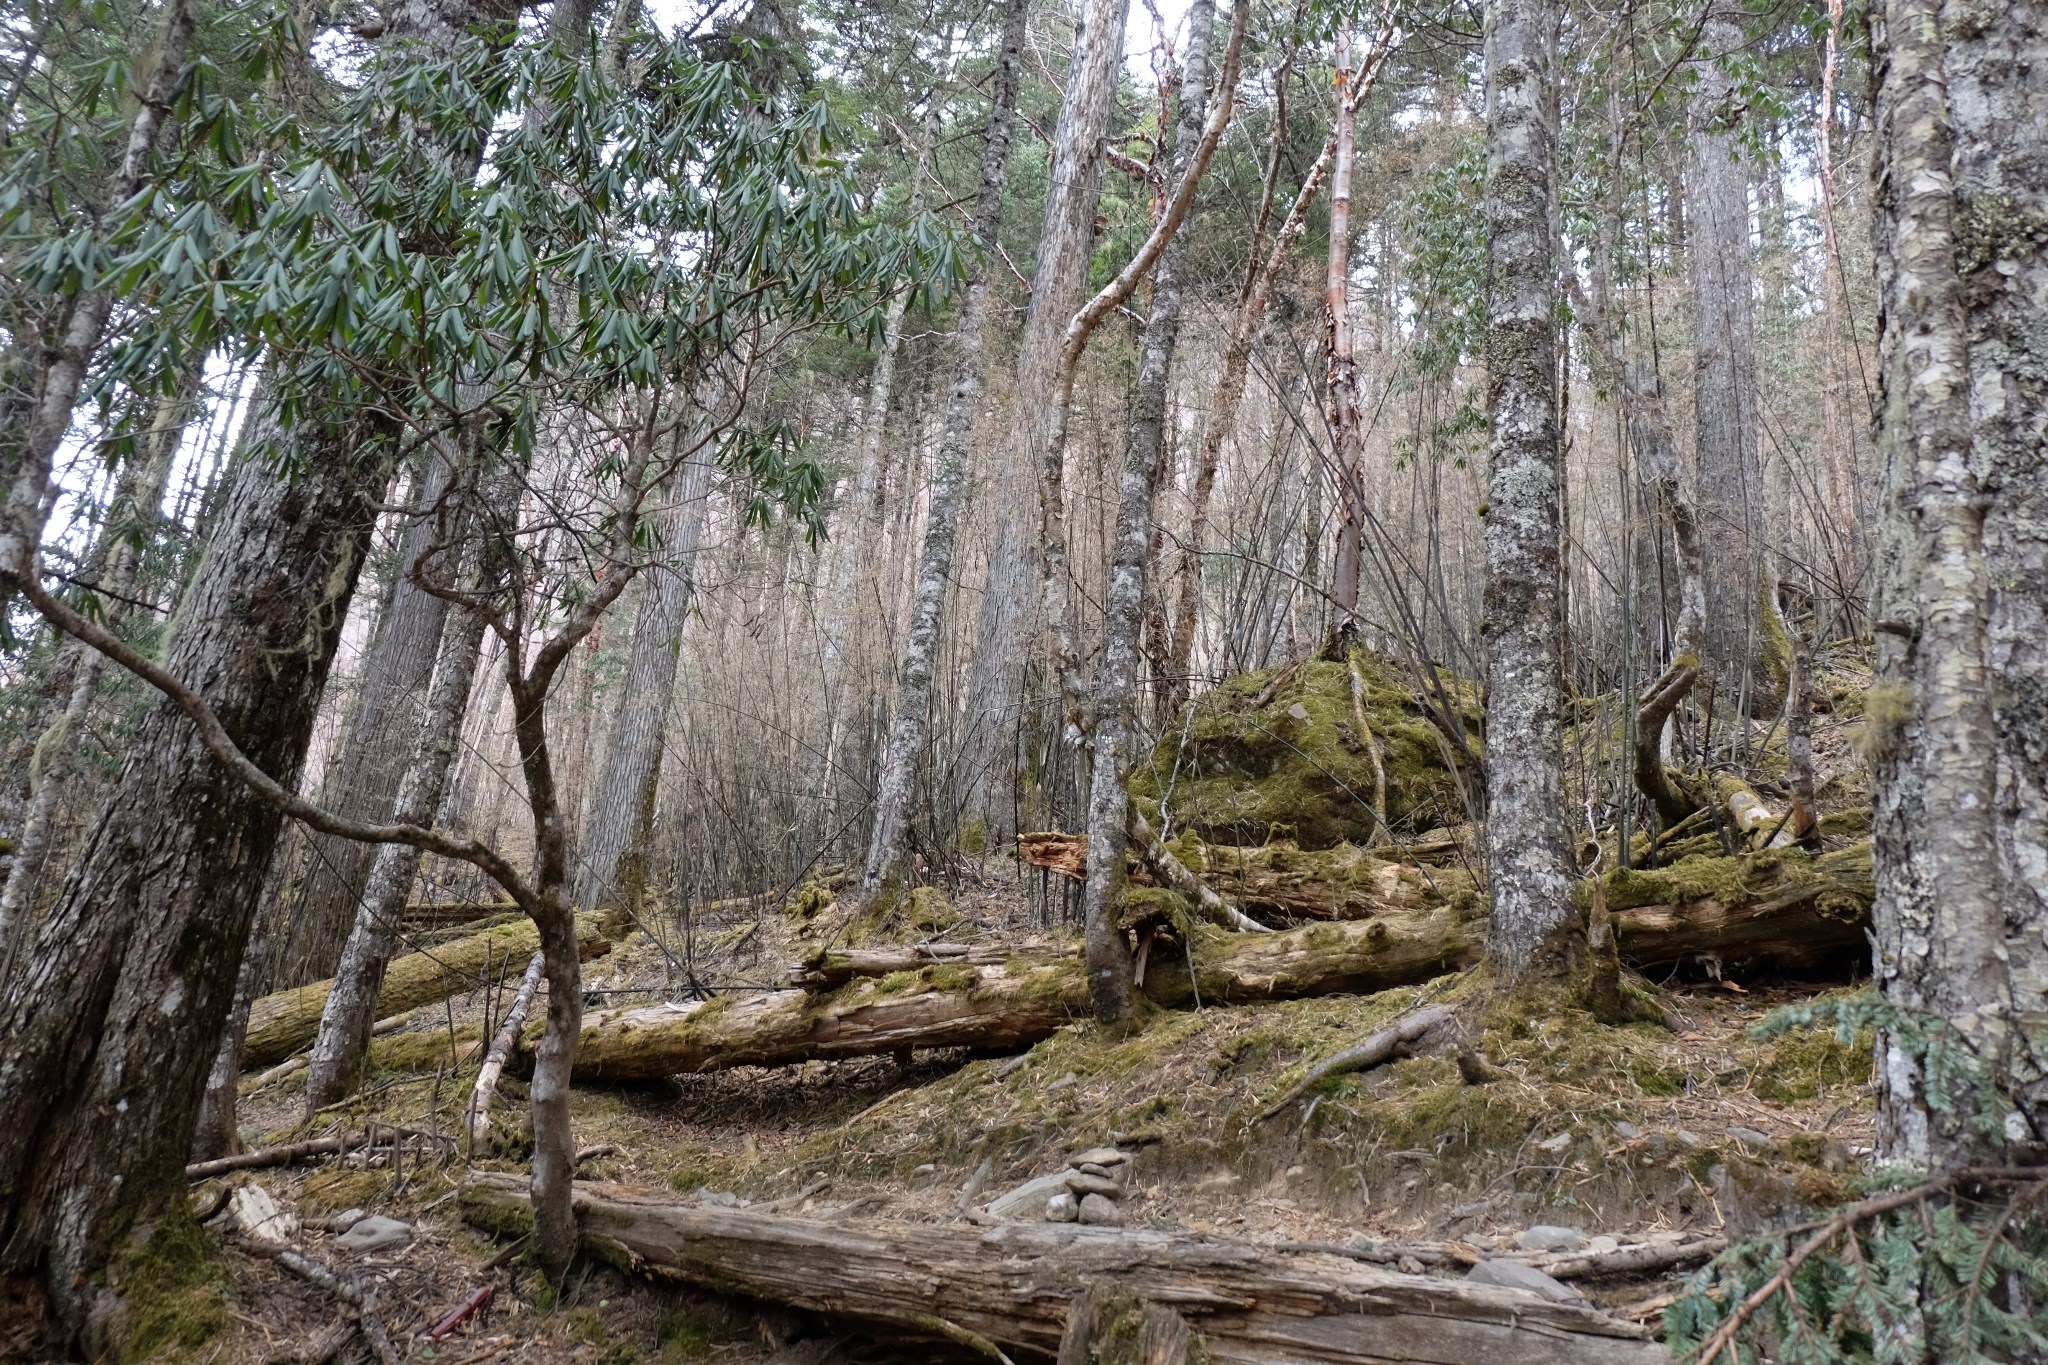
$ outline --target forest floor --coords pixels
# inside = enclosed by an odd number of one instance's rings
[[[1870,1152],[1869,1050],[1814,1027],[1759,1040],[1751,1029],[1777,1006],[1807,1000],[1842,983],[1778,982],[1650,985],[1666,1020],[1608,1027],[1570,1009],[1541,1019],[1491,1020],[1484,1045],[1500,1079],[1467,1086],[1448,1057],[1421,1056],[1329,1083],[1268,1123],[1253,1117],[1315,1061],[1371,1031],[1432,988],[1259,1005],[1152,1011],[1124,1038],[1076,1022],[1020,1056],[974,1058],[959,1050],[771,1068],[740,1068],[630,1088],[577,1088],[574,1101],[577,1143],[614,1149],[583,1164],[581,1176],[675,1190],[677,1199],[784,1203],[794,1217],[948,1222],[1087,1148],[1112,1144],[1134,1153],[1125,1222],[1281,1241],[1448,1246],[1447,1274],[1543,1225],[1629,1241],[1762,1231],[1840,1197]],[[954,1360],[957,1350],[627,1276],[597,1263],[580,1268],[562,1297],[460,1220],[454,1198],[465,1163],[415,1152],[392,1167],[388,1154],[226,1178],[261,1185],[299,1218],[310,1253],[375,1275],[394,1337],[415,1336],[487,1284],[497,1290],[490,1307],[443,1341],[413,1349],[416,1360],[688,1361]],[[251,1146],[381,1123],[448,1134],[458,1131],[474,1065],[378,1075],[360,1098],[304,1126],[292,1079],[245,1097],[243,1122]],[[221,1304],[229,1329],[195,1359],[283,1360],[340,1317],[343,1307],[265,1258],[224,1251]],[[1052,945],[1039,908],[1003,860],[991,859],[958,899],[948,942]],[[799,917],[773,913],[727,927],[720,978],[766,977],[798,947]],[[593,989],[619,992],[674,979],[662,949],[638,934],[588,968]],[[408,1221],[414,1237],[392,1251],[346,1258],[319,1224],[354,1208]],[[1674,1275],[1578,1284],[1595,1304],[1654,1323]],[[476,1030],[486,1006],[482,990],[419,1031],[456,1047]],[[522,1087],[508,1080],[497,1114],[508,1127],[519,1123]],[[519,1170],[517,1135],[510,1156],[477,1167]]]
[[[1315,1064],[1425,1001],[1456,992],[1458,977],[1366,995],[1142,1012],[1121,1035],[1076,1020],[1019,1054],[980,1057],[958,1049],[684,1075],[651,1085],[575,1088],[572,1112],[583,1177],[821,1221],[988,1222],[988,1202],[1098,1146],[1129,1153],[1124,1224],[1338,1248],[1403,1269],[1458,1277],[1475,1261],[1542,1242],[1588,1253],[1761,1233],[1852,1197],[1872,1151],[1871,1045],[1821,1024],[1758,1031],[1779,1007],[1823,1001],[1854,983],[1728,971],[1712,961],[1662,980],[1630,982],[1637,1023],[1603,1025],[1569,999],[1487,1005],[1465,1044],[1490,1064],[1492,1078],[1473,1084],[1442,1048],[1319,1084],[1268,1120],[1260,1117]],[[501,1155],[464,1155],[453,1139],[358,1152],[320,1165],[246,1171],[194,1187],[195,1205],[211,1207],[221,1186],[259,1185],[293,1215],[307,1256],[377,1284],[382,1312],[406,1359],[626,1362],[909,1361],[974,1359],[960,1348],[640,1277],[591,1260],[558,1295],[508,1247],[463,1224],[456,1196],[468,1169],[524,1171],[523,1086],[508,1076],[493,1113],[507,1139]],[[976,860],[882,918],[857,918],[825,878],[786,899],[700,910],[688,934],[636,932],[585,967],[588,1009],[687,999],[706,981],[729,993],[782,988],[793,962],[820,947],[942,941],[1014,955],[1076,951],[1072,891],[1004,851]],[[248,1147],[384,1126],[437,1136],[460,1132],[485,1030],[510,990],[501,981],[415,1013],[406,1033],[379,1043],[380,1065],[357,1098],[305,1120],[298,1076],[244,1088],[241,1122]],[[351,1310],[286,1270],[223,1239],[203,1275],[188,1276],[129,1356],[229,1363],[298,1359]],[[1825,810],[1853,811],[1866,797],[1849,743],[1862,692],[1853,670],[1833,690],[1816,739]],[[1655,1329],[1683,1269],[1570,1280],[1592,1304]],[[352,1222],[363,1210],[405,1221],[411,1235],[388,1250],[349,1255],[324,1228]],[[1302,707],[1252,676],[1233,685],[1273,727]],[[487,1287],[492,1300],[440,1341],[420,1334]],[[1185,957],[1164,952],[1149,970],[1187,971]],[[1342,694],[1330,709],[1339,728],[1354,712]],[[1036,1221],[1043,1197],[1006,1216]],[[1384,735],[1401,717],[1372,717]]]

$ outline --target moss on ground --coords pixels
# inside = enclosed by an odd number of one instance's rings
[[[108,1283],[123,1299],[126,1320],[116,1358],[123,1362],[193,1361],[229,1325],[226,1292],[229,1271],[219,1250],[182,1204],[174,1200],[174,1207],[147,1229],[109,1268]]]
[[[1280,669],[1240,675],[1198,698],[1131,778],[1130,792],[1156,820],[1163,799],[1177,828],[1192,829],[1208,842],[1249,845],[1290,838],[1305,848],[1327,848],[1344,841],[1367,844],[1378,830],[1370,810],[1376,780],[1370,752],[1355,728],[1350,669],[1343,663],[1313,661],[1299,664],[1263,706],[1253,707]],[[1445,739],[1384,661],[1360,656],[1366,683],[1362,707],[1380,749],[1387,785],[1387,817],[1395,826],[1419,829],[1465,818],[1460,788]],[[1466,717],[1470,744],[1478,748],[1476,705]]]

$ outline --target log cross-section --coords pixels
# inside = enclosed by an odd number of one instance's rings
[[[1006,1223],[991,1228],[878,1221],[859,1225],[810,1221],[753,1209],[675,1202],[673,1195],[594,1183],[577,1185],[573,1202],[589,1250],[633,1270],[934,1338],[970,1333],[1020,1357],[1050,1358],[1058,1351],[1070,1303],[1098,1282],[1136,1303],[1176,1309],[1218,1365],[1409,1365],[1652,1365],[1668,1357],[1641,1329],[1585,1307],[1552,1303],[1526,1292],[1386,1270],[1333,1256],[1292,1252],[1257,1242],[1194,1233]],[[479,1172],[465,1186],[461,1203],[470,1222],[504,1234],[519,1234],[529,1220],[523,1179]]]

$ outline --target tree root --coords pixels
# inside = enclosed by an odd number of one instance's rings
[[[1311,1068],[1302,1080],[1257,1115],[1254,1122],[1265,1122],[1288,1109],[1312,1087],[1332,1076],[1371,1069],[1409,1053],[1428,1033],[1456,1017],[1455,1007],[1439,1004],[1410,1012],[1351,1048],[1343,1050]]]

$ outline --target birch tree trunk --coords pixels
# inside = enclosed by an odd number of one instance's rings
[[[710,496],[712,467],[707,458],[688,463],[678,481],[664,531],[668,551],[666,565],[649,576],[636,615],[626,676],[607,738],[601,776],[592,800],[573,891],[574,905],[609,912],[600,920],[608,934],[625,929],[640,896],[681,638],[695,595],[695,564]]]
[[[862,885],[870,894],[901,873],[913,791],[929,727],[933,677],[966,482],[967,459],[981,390],[982,355],[995,289],[991,276],[997,246],[1029,0],[1008,0],[992,90],[992,103],[974,215],[973,233],[979,249],[959,322],[954,378],[948,394],[914,591],[893,719],[883,762]]]
[[[1878,152],[1874,167],[1881,305],[1882,447],[1886,500],[1879,559],[1880,708],[1873,723],[1876,976],[1892,1004],[1938,1016],[1997,1084],[1999,1112],[1985,1114],[1983,1094],[1960,1083],[1932,1097],[1926,1058],[1897,1033],[1879,1039],[1880,1147],[1888,1158],[1945,1168],[2048,1138],[2048,1086],[2032,1022],[2048,1009],[2048,955],[2039,928],[2048,918],[2048,717],[2048,347],[2038,322],[2048,305],[2048,199],[2040,169],[2048,152],[2048,94],[2039,61],[2048,40],[2048,4],[2026,0],[1965,19],[1926,0],[1890,0],[1873,30]]]
[[[1361,424],[1354,337],[1350,313],[1349,276],[1350,221],[1355,150],[1356,104],[1352,97],[1353,70],[1349,34],[1340,30],[1336,72],[1335,159],[1331,177],[1331,204],[1324,298],[1324,333],[1327,369],[1327,407],[1333,443],[1334,494],[1338,520],[1332,588],[1332,640],[1355,622],[1365,509],[1360,459]]]
[[[1052,388],[1068,323],[1082,301],[1099,199],[1102,150],[1122,65],[1128,0],[1086,0],[1080,14],[1068,84],[1054,137],[1049,190],[1018,361],[1015,394],[997,468],[997,526],[967,693],[973,711],[966,719],[958,771],[961,807],[995,834],[1007,836],[1009,771],[1003,735],[1018,719],[1023,701],[1024,639],[1036,609],[1039,585],[1035,481],[1052,437],[1053,414],[1043,398]]]
[[[429,453],[387,602],[364,658],[356,701],[345,736],[323,785],[326,807],[347,818],[384,821],[393,812],[432,678],[448,608],[445,601],[412,582],[412,567],[436,540],[434,508],[448,494],[451,469],[444,457]],[[369,845],[323,835],[311,835],[312,855],[293,908],[291,940],[282,961],[295,980],[330,976],[355,922],[375,852]]]
[[[1559,13],[1555,0],[1489,0],[1486,18],[1487,223],[1489,268],[1487,349],[1492,445],[1485,541],[1484,621],[1487,697],[1487,851],[1492,905],[1487,944],[1488,959],[1508,978],[1559,972],[1583,953],[1583,932],[1572,896],[1562,791],[1561,542],[1562,469],[1556,387],[1555,50]]]
[[[353,1088],[368,1047],[378,994],[422,854],[415,846],[395,843],[376,846],[360,907],[326,1003],[309,1062],[306,1101],[308,1115],[345,1097]],[[433,686],[420,719],[412,755],[392,815],[393,822],[428,826],[440,810],[477,668],[485,622],[481,612],[460,610],[451,630],[446,632]]]
[[[1748,174],[1740,158],[1735,130],[1729,126],[1734,85],[1717,60],[1740,50],[1744,40],[1737,10],[1715,0],[1701,28],[1703,57],[1688,113],[1691,286],[1695,313],[1694,394],[1704,579],[1704,669],[1729,695],[1768,700],[1759,690],[1783,699],[1782,664],[1776,678],[1764,653],[1759,584],[1767,549],[1758,432]]]
[[[1188,238],[1186,221],[1160,254],[1155,270],[1151,310],[1139,343],[1139,367],[1133,391],[1105,613],[1103,662],[1097,692],[1088,823],[1089,851],[1084,897],[1085,955],[1090,998],[1098,1021],[1118,1024],[1130,1016],[1133,968],[1123,931],[1116,919],[1116,900],[1125,876],[1129,800],[1126,782],[1142,737],[1135,732],[1141,641],[1168,381],[1181,323],[1182,272]],[[1187,12],[1189,37],[1177,108],[1173,171],[1176,181],[1192,169],[1207,118],[1213,68],[1209,57],[1215,22],[1215,0],[1194,0]]]

